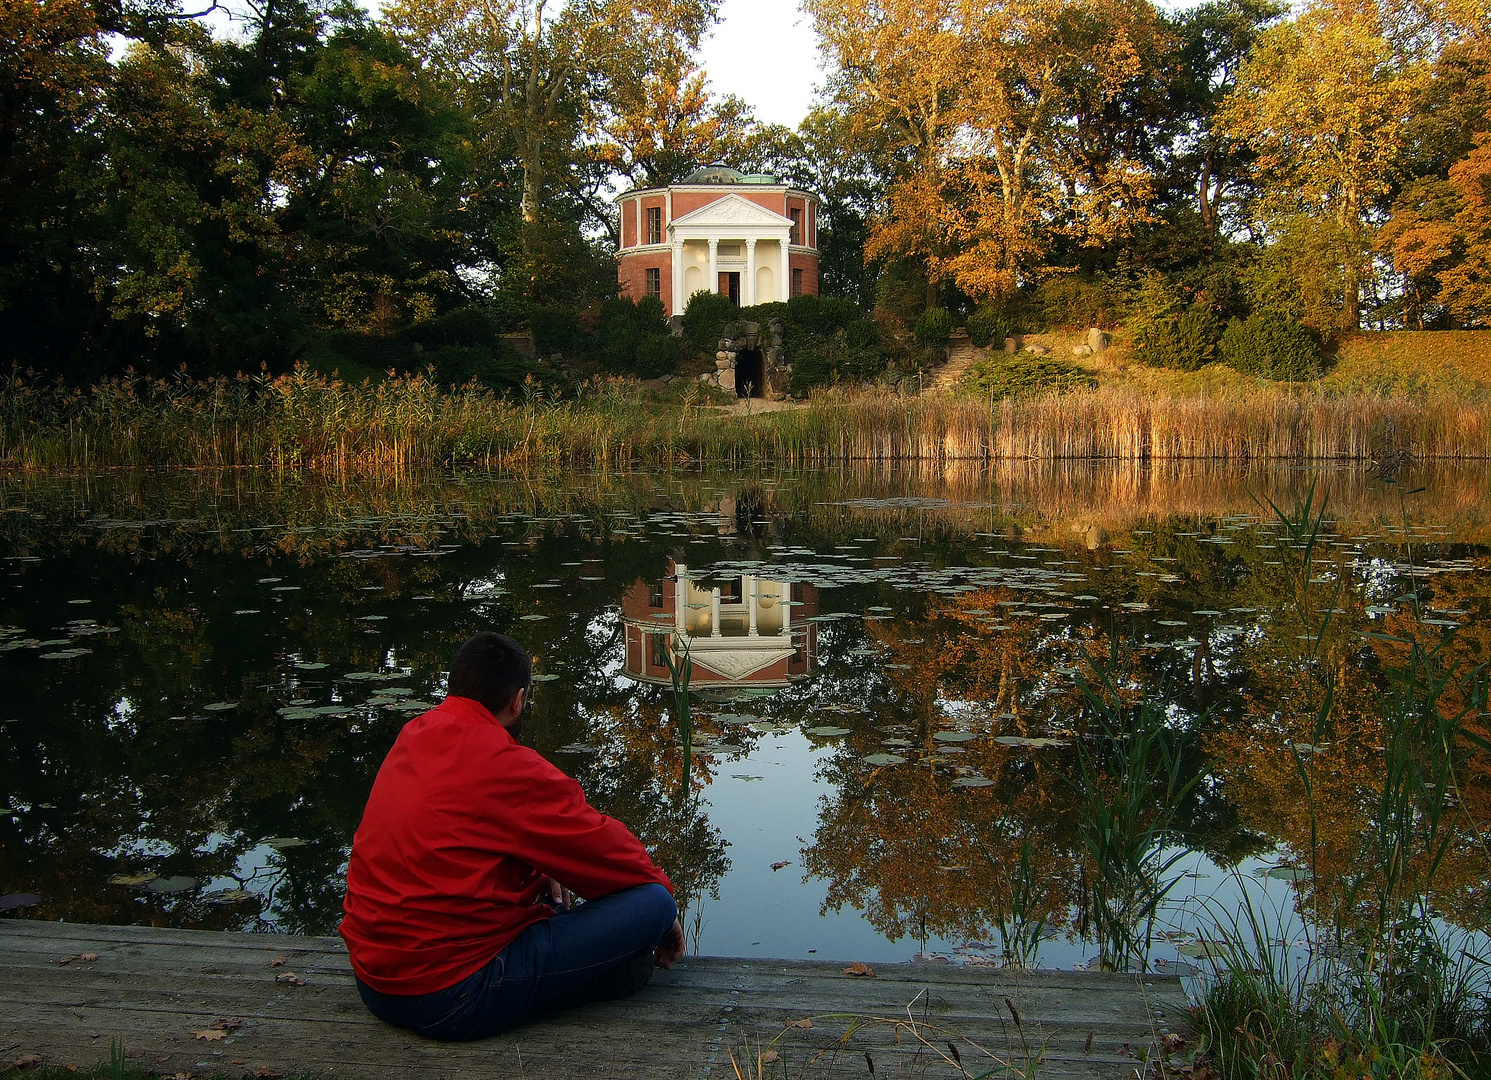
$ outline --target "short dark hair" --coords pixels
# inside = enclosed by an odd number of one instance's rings
[[[482,631],[469,638],[457,652],[451,666],[448,682],[448,692],[452,695],[474,699],[495,714],[508,707],[515,694],[530,687],[532,668],[530,656],[520,644],[510,637],[490,631]]]

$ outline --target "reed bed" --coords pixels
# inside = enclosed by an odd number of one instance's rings
[[[25,469],[113,466],[269,466],[354,474],[394,473],[456,465],[508,468],[701,464],[818,467],[835,462],[981,462],[1027,460],[1378,462],[1491,458],[1491,405],[1450,397],[1397,396],[1266,385],[1218,394],[1179,395],[1114,388],[1001,401],[843,391],[818,394],[804,408],[736,417],[691,401],[659,402],[623,380],[587,384],[573,397],[557,399],[535,387],[516,397],[501,397],[473,386],[447,391],[420,375],[355,386],[301,369],[289,375],[210,379],[122,377],[81,390],[14,372],[0,385],[0,465]]]

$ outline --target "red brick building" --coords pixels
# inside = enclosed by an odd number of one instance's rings
[[[719,165],[698,170],[677,185],[629,191],[619,197],[620,239],[618,270],[622,294],[635,299],[650,295],[660,298],[668,315],[681,314],[690,295],[707,290],[717,291],[742,306],[785,300],[800,294],[818,295],[818,205],[813,196],[780,182],[770,174],[747,174]]]

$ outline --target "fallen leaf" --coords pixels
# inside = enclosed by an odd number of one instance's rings
[[[790,1020],[786,1021],[786,1026],[805,1029],[810,1029],[814,1026],[813,1021],[809,1018],[805,1018],[800,1020]]]
[[[774,1050],[766,1050],[760,1056],[760,1063],[766,1064],[778,1061],[780,1056],[778,1052]]]
[[[783,860],[771,864],[771,869],[775,871],[779,870],[789,865],[791,861]]]
[[[57,964],[60,966],[68,965],[78,958],[74,955],[70,955],[68,956],[62,957],[57,960]]]
[[[1171,1032],[1165,1034],[1162,1039],[1162,1045],[1164,1050],[1172,1052],[1186,1045],[1186,1040],[1184,1036],[1178,1033]]]
[[[22,1069],[34,1067],[40,1064],[42,1059],[39,1055],[31,1054],[23,1055],[12,1062],[12,1068],[18,1069]]]
[[[75,1073],[77,1070],[77,1065],[74,1063],[68,1063],[64,1066],[66,1071],[70,1073]]]
[[[306,985],[306,981],[293,972],[284,972],[275,976],[275,982],[291,985],[301,986]]]
[[[261,1067],[254,1070],[252,1075],[258,1080],[279,1080],[283,1075],[282,1073],[266,1067]]]
[[[78,955],[78,959],[85,962],[92,962],[97,961],[98,957],[97,953],[83,953]]]
[[[224,1039],[228,1034],[227,1030],[220,1028],[208,1028],[194,1032],[194,1038],[207,1041],[216,1041]]]
[[[232,1059],[229,1063],[236,1066],[240,1066],[246,1063],[243,1059]]]
[[[270,960],[269,966],[274,967],[279,967],[287,964],[287,958],[283,956],[276,956]]]
[[[849,967],[843,968],[843,973],[850,976],[857,977],[875,978],[875,972],[871,967],[861,962],[856,962]]]

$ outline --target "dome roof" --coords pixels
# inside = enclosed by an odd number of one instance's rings
[[[777,182],[776,178],[768,174],[745,174],[733,168],[720,164],[714,164],[694,171],[681,182],[687,184],[773,184]]]

